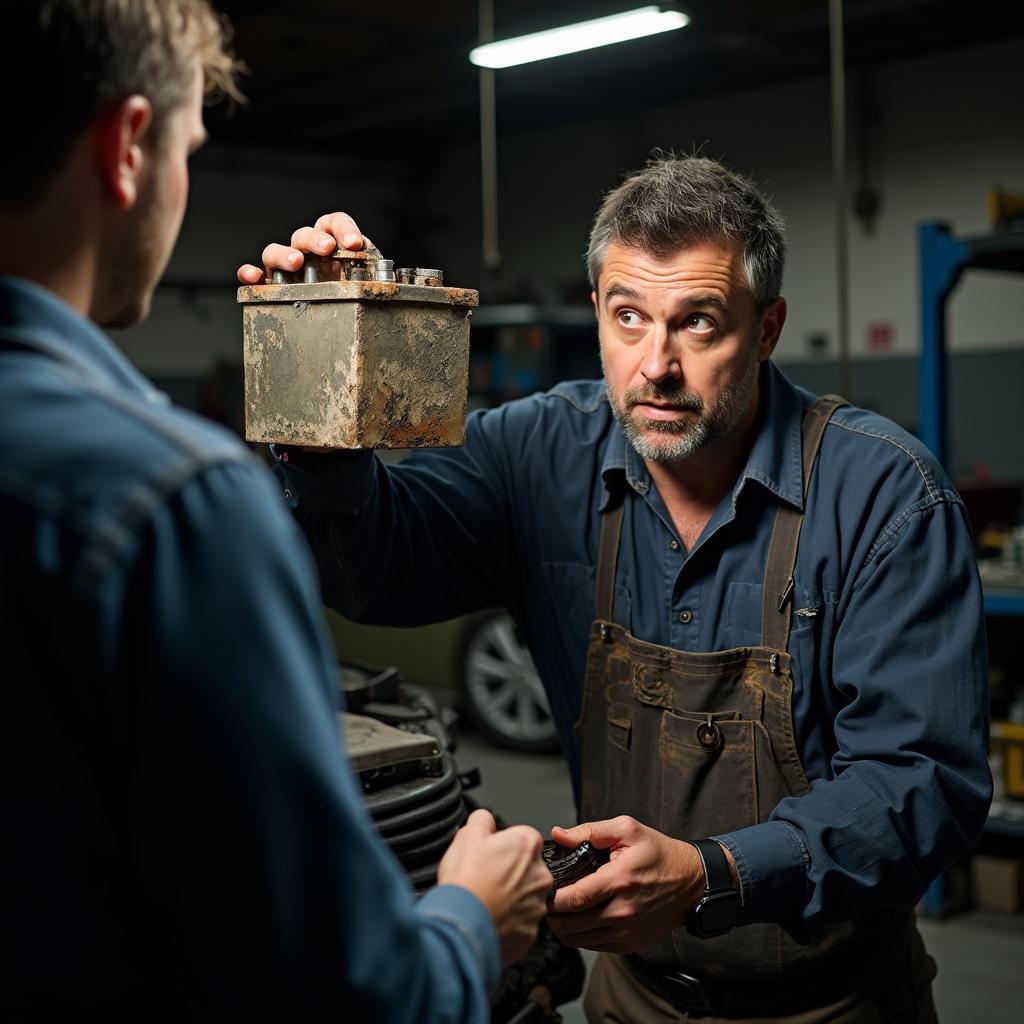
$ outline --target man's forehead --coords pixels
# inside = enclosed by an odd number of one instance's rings
[[[743,285],[745,278],[738,246],[728,241],[713,240],[683,246],[674,252],[666,255],[655,254],[638,247],[616,242],[609,243],[601,269],[598,285],[603,292],[612,285],[618,285],[620,289],[677,288],[696,285],[730,292]]]

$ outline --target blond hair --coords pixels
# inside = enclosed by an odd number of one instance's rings
[[[204,0],[0,0],[0,90],[16,100],[7,107],[13,119],[11,158],[0,162],[0,206],[27,205],[40,197],[82,133],[104,107],[129,95],[142,94],[152,103],[155,133],[158,137],[168,114],[185,101],[193,80],[196,58],[202,66],[207,96],[244,100],[236,80],[241,66],[229,50],[230,25]]]

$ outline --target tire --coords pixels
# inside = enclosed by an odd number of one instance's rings
[[[461,671],[461,705],[468,719],[484,737],[497,746],[523,752],[543,753],[559,751],[558,737],[540,677],[511,617],[503,610],[483,613],[468,618],[462,648]]]

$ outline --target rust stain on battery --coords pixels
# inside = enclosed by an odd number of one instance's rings
[[[324,281],[241,287],[238,296],[242,305],[246,401],[246,435],[249,440],[353,448],[396,448],[461,445],[464,441],[469,349],[469,314],[479,301],[474,290],[335,278]]]

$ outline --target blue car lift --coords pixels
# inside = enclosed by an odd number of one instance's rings
[[[919,226],[918,237],[920,296],[921,347],[919,369],[919,437],[944,465],[948,466],[947,388],[946,301],[966,269],[986,269],[1024,273],[1024,231],[1006,231],[977,237],[955,238],[945,223],[926,223]],[[1016,590],[986,591],[985,614],[1024,616],[1024,592]],[[947,879],[944,873],[931,884],[921,903],[921,911],[929,917],[942,917],[950,909]],[[991,831],[1002,831],[997,825]]]

